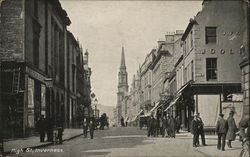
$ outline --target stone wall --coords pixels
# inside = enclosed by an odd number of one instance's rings
[[[17,61],[23,61],[23,57],[24,39],[24,10],[23,3],[25,3],[21,0],[5,0],[1,2],[0,18],[1,16],[0,25],[0,37],[1,35],[0,42],[0,56],[1,60],[10,61],[16,60]]]

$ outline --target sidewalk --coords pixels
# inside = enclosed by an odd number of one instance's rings
[[[32,136],[32,137],[16,139],[16,140],[5,141],[4,144],[4,151],[7,153],[9,153],[14,150],[16,151],[18,149],[33,148],[43,147],[46,146],[54,144],[51,142],[45,142],[41,143],[40,141],[40,137],[38,136]],[[83,131],[82,129],[64,129],[63,136],[63,141],[66,141],[77,137],[82,135]],[[46,141],[46,137],[45,135],[45,139]]]

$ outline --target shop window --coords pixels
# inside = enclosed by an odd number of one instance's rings
[[[207,58],[206,61],[206,67],[207,81],[212,80],[216,80],[217,78],[217,58]]]
[[[34,119],[35,121],[34,112],[34,107],[35,109],[34,104],[34,80],[30,78],[28,78],[28,127],[33,128],[35,127]]]
[[[206,27],[205,33],[206,39],[206,44],[211,43],[216,43],[216,39],[217,41],[216,37],[217,39],[216,32],[216,27]]]

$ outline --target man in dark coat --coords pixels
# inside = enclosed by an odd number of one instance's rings
[[[148,137],[153,135],[151,133],[152,131],[152,123],[151,125],[152,121],[152,116],[151,116],[149,117],[148,117],[147,121],[147,125]]]
[[[169,130],[170,136],[171,138],[175,138],[175,120],[172,115],[171,115],[169,119]]]
[[[198,138],[198,144],[199,142],[199,135],[200,135],[202,140],[202,144],[203,146],[207,146],[205,142],[205,137],[204,128],[204,124],[200,116],[200,113],[197,113],[198,125],[198,135],[199,133]]]
[[[228,125],[226,120],[222,117],[225,116],[221,113],[216,125],[216,130],[218,137],[217,149],[219,150],[222,149],[220,150],[225,151],[225,146],[226,134],[228,129]]]
[[[124,118],[122,116],[121,121],[121,126],[124,127],[125,126],[124,122]]]
[[[199,136],[198,129],[198,122],[199,124],[198,119],[198,115],[196,115],[198,114],[194,115],[194,117],[191,123],[192,128],[191,126],[191,132],[193,135],[193,147],[197,147],[198,145]]]
[[[40,135],[40,142],[44,142],[45,135],[46,127],[44,116],[45,115],[41,115],[40,119],[38,120],[37,125],[38,131]]]
[[[51,117],[47,117],[46,119],[45,117],[46,125],[47,138],[47,142],[48,141],[52,142],[53,140],[53,129],[54,125],[53,120]]]
[[[162,127],[162,137],[165,137],[165,134],[168,123],[167,125],[167,119],[165,115],[162,120],[162,124],[163,122]]]
[[[180,117],[178,116],[177,115],[175,119],[176,125],[176,133],[179,133],[180,127]]]
[[[151,122],[151,128],[152,126],[151,132],[152,130],[151,136],[152,134],[155,138],[157,134],[157,128],[158,130],[157,125],[157,120],[153,115]]]
[[[59,144],[62,144],[63,142],[63,132],[64,130],[62,117],[60,116],[58,116],[57,118],[57,122],[56,126],[57,124],[58,136]]]
[[[86,118],[84,118],[82,123],[83,125],[83,133],[85,138],[87,138],[87,137],[88,123]]]
[[[231,142],[235,140],[236,134],[235,134],[237,131],[238,130],[234,119],[233,117],[234,115],[234,111],[231,111],[229,114],[229,116],[227,120],[228,124],[228,131],[226,137],[227,141],[228,140],[227,144],[229,148],[232,148],[231,143]]]
[[[94,129],[95,125],[94,127],[94,122],[92,118],[89,123],[89,126],[90,138],[93,139],[94,133]]]

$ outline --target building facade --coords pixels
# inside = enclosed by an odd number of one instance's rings
[[[244,21],[242,1],[204,1],[202,10],[196,15],[194,19],[191,19],[182,37],[183,54],[178,62],[176,67],[177,93],[181,95],[180,100],[182,105],[181,109],[183,120],[183,126],[189,130],[192,117],[195,112],[199,112],[203,120],[206,129],[214,129],[219,113],[223,113],[227,116],[231,109],[236,112],[235,118],[237,123],[241,118],[243,109],[242,104],[241,82],[239,66],[240,60],[239,47],[241,46],[243,33],[242,24]],[[228,19],[234,20],[234,24],[228,25]]]
[[[6,85],[1,87],[2,95],[5,98],[2,105],[5,114],[4,125],[7,137],[9,133],[15,136],[25,136],[31,134],[35,130],[37,122],[40,116],[43,115],[47,118],[51,118],[55,124],[61,120],[65,127],[69,127],[71,122],[72,113],[70,109],[77,104],[77,91],[76,87],[82,83],[77,82],[78,78],[77,72],[72,69],[72,65],[78,67],[82,67],[81,63],[76,59],[80,52],[79,46],[69,34],[67,28],[71,22],[65,11],[58,0],[46,0],[42,1],[30,0],[6,0],[1,3],[1,21],[0,25],[1,41],[0,55],[1,65],[1,82]],[[72,43],[73,47],[71,51],[69,47]]]

